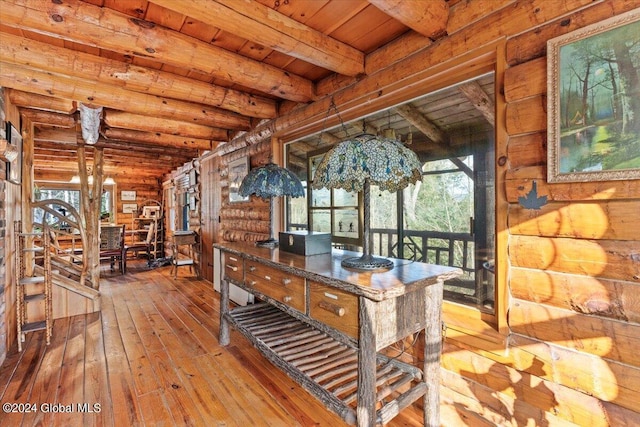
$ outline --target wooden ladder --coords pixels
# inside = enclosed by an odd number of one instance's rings
[[[50,237],[48,232],[38,233],[28,233],[22,232],[22,221],[15,221],[14,225],[16,246],[15,262],[16,266],[16,298],[17,328],[18,349],[21,353],[26,333],[41,330],[46,330],[46,344],[50,344],[52,332],[52,283]],[[44,320],[27,322],[27,304],[44,301]],[[42,261],[42,267],[43,275],[34,275],[36,261]],[[43,246],[36,246],[35,243],[39,238]]]

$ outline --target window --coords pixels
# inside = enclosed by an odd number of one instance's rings
[[[74,184],[63,184],[45,183],[35,191],[35,197],[37,201],[49,199],[55,199],[64,201],[76,209],[80,214],[81,210],[81,198],[79,186]],[[100,220],[109,223],[115,222],[114,195],[114,187],[111,185],[104,185],[101,200],[101,207]],[[34,222],[42,224],[44,212],[39,209],[34,212]]]
[[[423,163],[423,180],[394,194],[371,187],[371,215],[372,253],[379,255],[457,267],[463,271],[463,275],[445,283],[445,299],[492,315],[495,310],[494,258],[495,250],[495,130],[484,115],[463,94],[457,84],[401,105],[327,131],[334,138],[311,137],[287,145],[287,166],[310,181],[317,165],[332,145],[322,141],[341,140],[368,128],[400,140],[417,154]],[[309,188],[306,208],[300,201],[289,200],[287,207],[287,229],[307,229],[332,233],[332,242],[357,248],[362,246],[361,196],[340,190],[316,189]],[[490,97],[494,97],[494,73],[488,73],[463,84],[472,84],[480,87]]]

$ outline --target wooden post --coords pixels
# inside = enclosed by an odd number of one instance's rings
[[[374,320],[372,317],[375,313],[375,302],[361,296],[359,298],[359,340],[358,344],[359,348],[358,367],[358,390],[356,414],[357,418],[356,422],[359,427],[372,426],[376,426],[376,338],[373,324]]]
[[[229,325],[228,321],[226,317],[229,312],[229,282],[225,279],[221,279],[220,302],[220,322],[219,343],[223,346],[227,346],[230,342],[230,336]]]
[[[424,397],[424,426],[429,427],[440,427],[440,363],[442,347],[442,328],[441,311],[444,281],[439,279],[437,283],[425,288],[425,297],[426,301],[425,310],[425,318],[426,322],[424,338],[424,381],[427,387],[427,392]]]

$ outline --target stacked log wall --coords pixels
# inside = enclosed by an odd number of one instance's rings
[[[21,190],[20,186],[5,180],[6,174],[6,166],[4,161],[0,161],[0,213],[0,341],[0,364],[6,358],[8,351],[15,342],[15,338],[16,318],[15,301],[16,297],[15,278],[15,242],[13,238],[14,230],[14,221],[21,218]],[[0,87],[0,126],[6,129],[6,122],[11,122],[16,128],[20,126],[20,114],[18,108],[11,103],[5,91]]]
[[[547,175],[547,40],[640,6],[639,2],[595,2],[565,2],[564,6],[575,11],[558,16],[556,2],[524,2],[519,6],[530,8],[531,28],[510,35],[506,26],[502,30],[507,39],[504,84],[507,143],[505,187],[495,189],[506,193],[509,240],[508,245],[508,334],[505,347],[475,346],[479,335],[447,337],[442,361],[444,396],[499,425],[570,425],[608,426],[640,425],[640,356],[640,259],[637,252],[640,242],[640,184],[639,180],[569,183],[547,183]],[[547,197],[547,203],[539,210],[527,209],[519,204],[519,197],[527,195],[535,182],[539,197]],[[488,18],[476,22],[464,29],[487,27]],[[474,2],[461,2],[455,6],[467,8]],[[512,11],[509,7],[497,12],[506,15]]]
[[[221,206],[220,213],[221,221],[220,234],[217,241],[243,241],[252,242],[267,239],[270,233],[270,223],[269,202],[252,195],[247,202],[229,202],[228,167],[229,162],[248,156],[251,169],[267,164],[270,158],[270,142],[266,141],[233,152],[220,158],[220,188]]]

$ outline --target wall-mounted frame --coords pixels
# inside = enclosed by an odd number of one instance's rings
[[[10,122],[6,122],[6,138],[8,143],[16,147],[17,151],[17,157],[13,160],[7,163],[6,172],[6,180],[19,185],[22,179],[22,146],[23,140],[20,131]]]
[[[137,213],[138,207],[139,206],[135,203],[124,203],[122,206],[122,210],[124,214],[126,214]]]
[[[239,188],[245,176],[248,174],[250,165],[248,156],[245,156],[228,163],[229,201],[230,203],[241,202],[245,202],[249,200],[248,196],[244,197],[239,194]]]
[[[122,190],[121,193],[121,200],[124,201],[135,201],[136,199],[136,191],[126,190]]]
[[[547,44],[548,107],[547,111],[548,155],[548,182],[577,182],[640,179],[640,82],[638,78],[640,63],[636,60],[640,54],[640,8],[583,28],[550,40]]]

